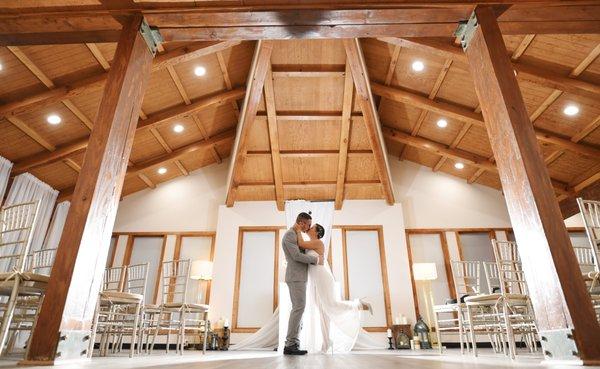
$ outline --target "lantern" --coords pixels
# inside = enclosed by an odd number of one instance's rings
[[[420,341],[421,348],[424,349],[431,349],[432,347],[431,343],[429,339],[429,334],[430,330],[426,323],[423,320],[421,316],[419,316],[417,321],[414,327],[414,331],[415,335],[417,335]]]

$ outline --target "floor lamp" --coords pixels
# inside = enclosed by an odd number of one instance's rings
[[[190,274],[190,279],[196,280],[200,281],[198,285],[198,289],[197,302],[201,303],[205,302],[201,299],[202,291],[202,281],[208,281],[212,280],[213,264],[211,261],[203,260],[196,260],[192,262]]]
[[[437,271],[435,263],[413,263],[413,277],[415,281],[421,281],[422,283],[423,296],[426,304],[426,311],[427,323],[430,329],[430,333],[432,331],[433,323],[431,316],[433,304],[433,298],[431,286],[431,281],[437,279]],[[431,338],[436,337],[432,333]]]

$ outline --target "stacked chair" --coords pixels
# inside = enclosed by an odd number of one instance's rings
[[[515,242],[491,240],[496,262],[464,261],[452,261],[452,272],[456,291],[457,301],[452,304],[434,306],[436,329],[441,352],[441,334],[447,332],[459,335],[462,354],[465,346],[468,352],[470,346],[474,355],[477,356],[477,337],[483,335],[487,336],[495,352],[502,352],[514,359],[517,352],[516,348],[517,336],[524,343],[530,352],[537,351],[537,334],[534,315],[528,294],[527,286]],[[481,266],[482,264],[489,293],[481,293]],[[442,314],[451,315],[444,318]]]
[[[203,352],[205,354],[208,329],[208,305],[187,302],[188,286],[191,264],[190,259],[163,262],[161,275],[162,281],[162,301],[156,323],[153,330],[153,336],[151,348],[152,353],[157,335],[166,335],[166,351],[169,352],[169,340],[171,333],[177,334],[176,347],[176,352],[182,355],[186,340],[186,333],[190,332],[198,334],[203,333]]]
[[[433,310],[439,352],[443,353],[443,347],[441,342],[442,333],[447,333],[458,334],[460,342],[461,354],[463,354],[465,349],[469,349],[465,326],[466,320],[465,318],[466,314],[465,305],[463,299],[466,296],[480,294],[480,266],[479,262],[469,261],[452,261],[451,265],[454,281],[456,301],[441,305],[434,305]]]
[[[92,335],[87,356],[92,357],[96,335],[100,333],[100,355],[107,355],[110,349],[113,353],[122,351],[125,336],[130,338],[130,346],[129,357],[133,357],[139,337],[141,329],[141,315],[144,304],[144,295],[146,288],[149,263],[140,264],[109,268],[105,270],[102,287],[97,303],[92,326]]]
[[[0,326],[0,353],[4,353],[6,346],[10,349],[14,346],[15,334],[20,331],[31,330],[35,323],[35,318],[43,300],[49,279],[49,271],[54,260],[54,250],[45,250],[29,255],[39,209],[39,201],[12,205],[3,207],[0,211],[0,294],[1,298],[0,309],[2,316],[2,322]]]
[[[585,200],[578,197],[577,202],[581,212],[588,241],[589,247],[576,249],[576,253],[582,272],[584,279],[586,282],[598,320],[600,321],[600,265],[599,261],[600,257],[600,201]]]

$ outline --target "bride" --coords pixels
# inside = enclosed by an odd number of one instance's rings
[[[358,299],[347,301],[342,300],[336,288],[335,280],[328,264],[322,265],[308,265],[308,272],[312,288],[307,292],[312,294],[313,301],[315,301],[320,318],[322,338],[322,352],[334,351],[339,352],[347,352],[358,346],[374,347],[371,337],[361,328],[361,311],[366,310],[373,314],[372,306],[368,303]],[[306,233],[309,239],[305,241],[300,230],[296,228],[298,246],[309,254],[313,253],[325,259],[325,248],[322,239],[325,233],[324,227],[317,223],[312,226]]]

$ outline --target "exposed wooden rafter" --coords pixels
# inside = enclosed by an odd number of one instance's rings
[[[372,91],[365,61],[359,39],[344,39],[343,41],[346,52],[347,60],[351,70],[354,83],[356,90],[358,104],[361,108],[369,140],[372,148],[378,175],[381,182],[383,193],[388,204],[394,204],[394,197],[384,140],[381,132],[381,128],[377,111],[374,104]]]
[[[178,106],[159,112],[153,114],[138,124],[137,130],[145,129],[149,129],[166,121],[180,117],[190,115],[194,112],[216,104],[221,104],[236,99],[241,98],[245,92],[244,88],[236,90],[229,91],[196,100],[189,105]],[[16,163],[12,172],[14,174],[19,174],[36,167],[49,164],[56,161],[61,160],[86,148],[88,143],[88,138],[83,138],[57,147],[54,152],[37,154]]]
[[[263,91],[265,78],[270,65],[270,59],[273,48],[273,41],[258,41],[256,45],[254,56],[247,80],[247,90],[237,129],[236,139],[232,153],[232,161],[230,167],[228,178],[226,205],[233,206],[235,199],[237,187],[240,182],[241,172],[245,161],[246,143],[249,130],[255,118],[258,107]]]
[[[108,71],[67,85],[55,86],[46,92],[32,94],[18,100],[5,103],[0,106],[0,117],[12,114],[19,114],[35,110],[66,99],[95,91],[103,87],[108,75]],[[173,65],[205,55],[211,54],[228,48],[239,43],[234,41],[226,42],[197,42],[174,49],[166,53],[157,56],[153,61],[152,71],[164,69],[169,65]]]
[[[272,165],[274,183],[275,185],[275,198],[278,210],[283,211],[284,207],[285,196],[283,186],[283,179],[280,152],[278,126],[276,114],[275,99],[273,81],[273,77],[270,64],[269,64],[264,83],[264,98],[267,115],[267,123]]]
[[[342,110],[342,117],[340,133],[339,153],[337,175],[336,183],[335,208],[339,210],[342,206],[344,198],[344,186],[346,182],[346,176],[349,145],[350,135],[353,94],[354,89],[352,73],[348,60],[346,64],[344,83]]]

